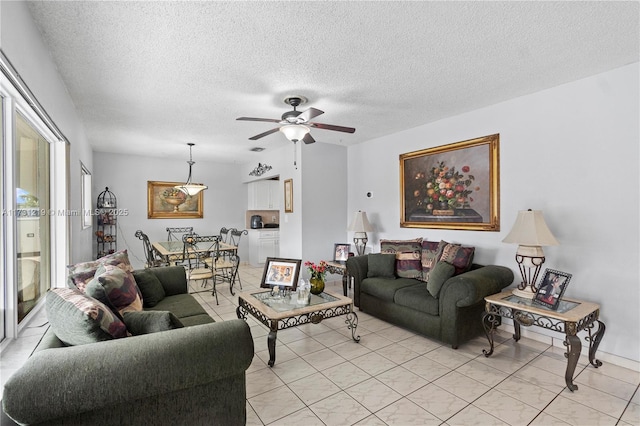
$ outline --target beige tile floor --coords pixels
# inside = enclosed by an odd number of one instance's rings
[[[316,325],[308,324],[278,332],[275,367],[268,368],[267,328],[252,319],[248,319],[254,338],[256,355],[247,373],[247,425],[580,425],[640,425],[640,373],[608,363],[597,369],[589,365],[586,357],[581,357],[574,379],[580,390],[572,393],[566,389],[564,379],[566,363],[562,349],[524,338],[515,344],[507,327],[502,325],[495,353],[488,359],[481,352],[489,346],[483,335],[454,350],[448,346],[357,311],[359,319],[357,331],[362,340],[355,344],[342,318],[333,318]],[[25,361],[45,328],[43,317],[3,351],[0,364],[2,382]],[[218,306],[210,292],[199,293],[195,296],[217,322],[236,317],[237,297],[230,296],[228,285],[220,285]],[[244,291],[258,288],[263,269],[242,266],[240,272]],[[342,292],[341,281],[327,283],[327,291]]]

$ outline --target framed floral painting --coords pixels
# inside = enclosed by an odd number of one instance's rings
[[[414,228],[430,228],[493,231],[499,231],[499,135],[495,134],[400,155],[401,205],[401,227]]]
[[[148,213],[148,218],[153,219],[159,218],[180,219],[203,218],[203,190],[194,196],[190,196],[179,190],[174,186],[184,184],[180,182],[147,181]]]

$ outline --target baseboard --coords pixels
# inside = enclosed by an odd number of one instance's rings
[[[609,363],[635,371],[640,371],[640,362],[632,360],[612,354],[603,351],[599,348],[596,354],[596,358],[604,363],[604,362]],[[521,336],[556,347],[564,349],[564,338],[560,338],[546,335],[521,327]],[[588,356],[588,345],[583,344],[582,346],[581,355]],[[503,327],[507,327],[508,332],[513,333],[514,329],[512,324],[506,324],[503,320]]]

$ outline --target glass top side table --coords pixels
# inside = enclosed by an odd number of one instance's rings
[[[488,357],[492,355],[494,347],[494,331],[501,323],[501,317],[513,319],[514,328],[514,340],[518,341],[521,336],[521,326],[535,326],[566,334],[564,344],[567,348],[567,368],[565,374],[565,380],[569,391],[576,391],[579,387],[573,383],[573,377],[582,346],[580,339],[576,334],[584,329],[589,333],[584,339],[589,342],[589,361],[596,369],[603,363],[595,358],[595,354],[605,332],[605,324],[599,320],[599,305],[594,303],[586,302],[573,299],[563,298],[557,310],[553,310],[543,306],[534,304],[532,300],[526,299],[513,295],[511,290],[485,297],[485,312],[482,318],[484,329],[490,344],[490,350],[483,350],[484,355]],[[593,330],[596,323],[598,324],[597,330]]]

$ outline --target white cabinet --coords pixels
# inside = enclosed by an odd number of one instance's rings
[[[265,230],[249,230],[249,263],[253,266],[263,266],[268,257],[279,257],[279,231]]]
[[[259,181],[248,183],[248,210],[279,210],[280,206],[280,186],[278,180],[263,180]]]

